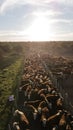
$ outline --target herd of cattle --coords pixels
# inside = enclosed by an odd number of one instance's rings
[[[34,57],[32,56],[26,59],[24,68],[24,72],[23,72],[21,84],[19,88],[19,96],[18,109],[14,111],[13,118],[13,130],[73,130],[73,117],[69,111],[64,108],[64,99],[58,89],[55,87],[54,86],[50,78],[48,73],[44,68],[43,64],[42,64],[40,55],[35,55]]]

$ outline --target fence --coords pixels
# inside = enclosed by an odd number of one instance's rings
[[[60,78],[58,79],[55,75],[54,76],[50,70],[49,66],[48,68],[44,61],[42,61],[43,65],[44,65],[45,69],[48,73],[51,80],[53,84],[59,91],[64,99],[64,107],[71,112],[72,116],[73,114],[73,106],[70,99],[69,95],[63,88],[63,76]]]

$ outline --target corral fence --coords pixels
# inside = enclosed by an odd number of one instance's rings
[[[51,72],[49,67],[46,65],[44,61],[42,61],[43,66],[44,64],[45,69],[48,73],[51,80],[53,84],[59,91],[64,99],[64,105],[66,109],[70,111],[73,116],[73,106],[71,102],[71,100],[68,93],[64,90],[63,85],[63,77],[61,78],[59,78],[52,74],[52,72]]]

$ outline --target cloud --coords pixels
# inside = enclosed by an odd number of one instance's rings
[[[39,5],[45,3],[46,3],[47,0],[43,1],[45,0],[4,0],[2,4],[0,6],[0,12],[2,13],[9,9],[18,5],[20,5],[24,4],[25,6],[25,4],[36,5],[36,4]],[[49,0],[49,4],[51,1],[53,0]]]
[[[60,19],[51,19],[50,22],[53,23],[64,23],[72,25],[73,23],[73,18],[72,20],[70,19],[62,19],[58,18]]]
[[[12,7],[13,7],[17,4],[18,0],[3,0],[5,1],[1,4],[0,9],[0,13],[2,13],[11,8]]]
[[[73,0],[56,0],[57,2],[64,3],[66,5],[72,5],[73,4]]]
[[[31,41],[29,34],[25,31],[19,31],[21,30],[15,31],[16,30],[12,30],[10,31],[0,31],[0,40],[3,41]],[[51,32],[50,39],[45,39],[48,40],[73,40],[73,32],[67,32],[64,30],[65,31],[61,31],[52,33]]]
[[[13,30],[9,31],[5,30],[7,31],[0,31],[0,39],[11,39],[9,40],[14,39],[12,40],[18,39],[16,40],[22,39],[26,40],[27,39],[28,41],[29,37],[27,31],[26,31],[31,24],[35,19],[37,19],[38,16],[46,17],[48,21],[48,26],[52,27],[55,34],[51,33],[52,37],[53,38],[57,39],[58,38],[62,39],[66,38],[65,39],[67,38],[65,37],[73,39],[73,33],[69,32],[66,31],[70,30],[72,31],[73,29],[72,24],[73,26],[73,22],[72,9],[68,6],[73,6],[73,0],[2,0],[4,1],[0,3],[0,13],[2,14],[7,12],[5,11],[10,11],[10,10],[21,6],[20,10],[21,8],[23,12],[22,14],[22,18],[21,18],[16,14],[15,17],[14,17],[10,16],[9,14],[7,18],[7,15],[3,15],[5,16],[0,18],[2,19],[1,21],[5,19],[6,21],[4,24],[2,21],[0,28],[4,28],[3,29],[8,27],[9,29],[13,29],[15,26],[13,25],[15,25],[21,29],[24,29],[22,30],[17,30],[19,31]],[[15,18],[15,20],[14,21],[10,21],[11,22],[9,23],[14,22],[14,24],[9,24],[13,26],[9,27],[8,23],[9,21],[9,17],[11,19]],[[67,32],[58,33],[59,31],[60,28],[60,31],[63,30]],[[21,20],[23,24],[19,24],[20,22],[18,22],[19,19]],[[65,6],[66,10],[62,9],[63,8],[64,8]],[[22,9],[22,5],[24,5],[24,6]],[[20,11],[20,15],[19,16],[21,15],[21,11],[19,10]],[[14,13],[16,12],[12,12],[14,16]],[[17,11],[16,13],[18,13],[18,9]],[[16,20],[18,16],[18,20]],[[59,4],[56,4],[57,2]],[[65,28],[62,27],[66,26],[65,27]],[[66,7],[67,4],[67,9]],[[25,8],[27,7],[28,9]],[[53,4],[54,2],[55,4]],[[24,11],[23,9],[24,7]],[[6,19],[8,18],[8,20]],[[22,25],[22,27],[20,26]]]
[[[52,10],[45,10],[47,11],[42,12],[44,11],[40,12],[42,11],[36,11],[32,13],[32,15],[39,16],[52,16],[61,15],[62,13],[63,12]]]
[[[69,41],[73,41],[73,32],[63,32],[59,33],[56,33],[55,38],[56,40],[60,40],[63,41],[61,40]]]
[[[25,5],[26,4],[35,5],[39,5],[43,6],[41,5],[45,6],[46,4],[46,7],[49,3],[53,2],[56,3],[54,2],[58,3],[56,2],[61,3],[62,3],[66,5],[73,5],[73,0],[4,0],[0,6],[0,13],[2,13],[14,7],[19,6],[23,4]]]
[[[21,30],[15,31],[17,30],[5,31],[7,30],[3,31],[0,31],[0,40],[3,41],[25,41],[23,40],[27,41],[28,40],[28,36],[25,31],[19,31]]]

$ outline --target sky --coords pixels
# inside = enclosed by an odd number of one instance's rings
[[[73,0],[0,0],[0,41],[45,41],[56,40],[61,41],[65,40],[66,41],[73,40]]]

